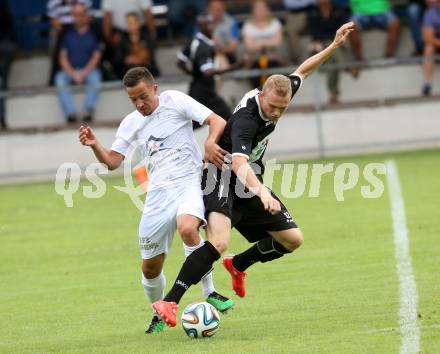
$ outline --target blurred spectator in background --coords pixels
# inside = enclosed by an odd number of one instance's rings
[[[216,69],[214,64],[215,50],[214,43],[212,39],[213,27],[214,27],[212,15],[198,16],[198,25],[199,31],[189,43],[177,55],[177,66],[185,73],[192,76],[188,94],[193,98],[212,110],[213,112],[227,120],[231,114],[231,110],[223,99],[216,93],[214,75],[221,74],[236,69],[242,64],[239,60],[225,69]],[[198,128],[200,125],[193,123],[194,128]]]
[[[157,75],[157,68],[153,61],[152,53],[153,53],[151,42],[148,38],[147,34],[141,29],[141,24],[139,16],[137,13],[130,13],[126,16],[127,24],[127,33],[122,34],[120,45],[116,48],[115,55],[115,68],[119,77],[123,77],[126,71],[135,66],[143,66],[148,68],[153,75]]]
[[[424,47],[422,35],[422,28],[423,14],[425,9],[424,0],[390,0],[394,11],[397,16],[407,19],[414,45],[414,50],[413,55],[421,55],[423,52],[423,47]]]
[[[151,61],[150,70],[154,76],[159,76],[159,71],[155,59],[154,43],[156,38],[156,25],[152,10],[153,4],[151,0],[102,0],[103,22],[103,32],[106,45],[106,50],[104,58],[105,62],[106,76],[109,79],[121,79],[124,72],[124,65],[116,61],[116,53],[119,47],[122,43],[122,39],[129,37],[129,31],[128,27],[127,14],[133,13],[137,14],[141,25],[142,39],[148,43],[146,48],[149,48]],[[113,77],[112,68],[116,73],[117,77]]]
[[[111,43],[115,47],[120,44],[123,33],[127,33],[128,27],[126,16],[130,13],[136,13],[139,17],[141,25],[146,31],[151,39],[156,39],[156,25],[152,10],[153,4],[151,0],[102,0],[102,4],[101,6],[103,13],[103,31],[105,40]]]
[[[424,0],[410,0],[407,9],[407,14],[410,28],[415,48],[414,54],[419,55],[423,54],[423,49],[424,45],[422,32],[423,16],[424,12],[426,8]]]
[[[349,9],[350,6],[349,5],[350,0],[333,0],[332,3],[337,6],[340,7],[344,7],[348,9]]]
[[[370,28],[378,28],[387,30],[387,39],[385,51],[385,57],[391,57],[395,56],[397,45],[400,26],[400,22],[395,14],[391,10],[389,0],[351,0],[352,20],[357,24],[356,29],[352,34],[352,44],[356,59],[361,60],[363,59],[363,52],[360,31]]]
[[[251,15],[250,19],[246,21],[242,29],[243,40],[246,52],[249,57],[253,67],[263,69],[280,66],[283,62],[282,49],[283,32],[282,25],[280,21],[272,16],[270,9],[266,1],[262,0],[258,0],[253,2]],[[253,82],[254,86],[257,87],[264,84],[266,78],[264,75]]]
[[[240,30],[237,21],[230,15],[226,13],[224,0],[211,0],[208,8],[208,12],[212,17],[214,24],[213,38],[215,49],[215,58],[214,62],[217,69],[227,69],[232,64],[236,62],[237,58],[236,58],[239,41]],[[217,92],[220,93],[221,89],[221,80],[216,78],[217,88]]]
[[[93,115],[101,84],[101,74],[98,66],[101,58],[101,54],[97,37],[91,29],[90,26],[91,19],[88,12],[88,8],[82,4],[78,3],[72,6],[72,14],[74,18],[74,27],[67,30],[63,37],[59,59],[60,63],[61,69],[56,75],[55,82],[59,92],[59,96],[61,104],[65,117],[69,123],[75,122],[78,118],[71,89],[71,83],[80,84],[85,83],[86,87],[85,92],[83,112],[83,121],[92,121]]]
[[[428,7],[425,13],[423,23],[423,36],[425,45],[424,50],[424,56],[425,56],[423,65],[424,77],[425,82],[422,89],[422,94],[426,96],[431,95],[432,85],[432,80],[433,78],[435,61],[433,57],[440,52],[440,0],[425,0]]]
[[[73,27],[74,20],[72,14],[72,5],[75,3],[83,3],[89,10],[92,5],[92,0],[47,0],[47,14],[51,21],[52,33],[51,32],[52,40],[51,69],[50,73],[49,82],[51,86],[54,82],[55,75],[59,70],[59,55],[61,42],[62,42],[64,33],[69,29]]]
[[[317,7],[310,10],[308,13],[307,23],[309,32],[312,38],[310,54],[308,55],[313,55],[321,51],[333,41],[335,32],[345,23],[349,21],[350,14],[347,9],[332,4],[332,0],[317,0]],[[339,92],[339,69],[334,69],[329,72],[327,78],[327,86],[329,91],[330,101],[333,104],[338,102]],[[344,62],[344,52],[340,50],[334,53],[334,55],[326,62],[332,64],[340,64]]]
[[[12,25],[10,18],[8,7],[7,0],[0,0],[0,91],[6,91],[8,87],[8,79],[10,67],[13,57],[15,48],[14,48],[12,32]],[[0,95],[0,129],[7,129],[6,119],[6,115],[4,101],[4,97]]]
[[[295,63],[301,63],[305,57],[305,52],[301,46],[300,35],[304,33],[307,28],[307,14],[314,6],[317,0],[284,0],[284,6],[287,11],[285,28],[287,33],[290,57],[291,61]]]
[[[172,27],[174,36],[179,37],[192,37],[194,33],[194,30],[197,16],[203,13],[207,10],[208,0],[168,0],[168,18]]]

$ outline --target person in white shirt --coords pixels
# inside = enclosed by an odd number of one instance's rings
[[[252,68],[257,68],[263,70],[270,68],[281,66],[285,62],[282,49],[283,39],[283,34],[282,25],[279,19],[275,18],[272,14],[269,5],[266,0],[257,0],[252,3],[252,11],[251,16],[244,24],[242,30],[242,35],[244,47],[249,61]],[[260,75],[262,76],[252,78],[251,81],[253,87],[262,86],[267,78],[267,75]]]
[[[252,13],[250,18],[244,23],[242,31],[243,40],[246,51],[252,61],[258,60],[262,53],[268,55],[271,60],[275,62],[281,63],[282,59],[282,45],[283,39],[282,28],[282,24],[277,18],[273,17],[268,4],[265,0],[257,0],[252,5]]]
[[[90,127],[80,126],[79,139],[82,144],[91,147],[97,159],[112,170],[120,166],[125,157],[129,158],[130,147],[142,147],[149,176],[149,187],[139,228],[139,243],[142,260],[142,283],[146,295],[151,303],[163,298],[165,286],[165,277],[163,273],[163,265],[172,243],[174,233],[177,229],[183,241],[186,256],[203,245],[204,241],[199,234],[199,228],[206,223],[201,184],[202,154],[192,131],[192,120],[209,126],[209,134],[204,144],[205,151],[204,160],[221,167],[225,151],[218,146],[217,142],[224,129],[226,122],[212,111],[185,94],[174,90],[167,90],[158,95],[158,86],[150,72],[144,67],[134,67],[125,74],[123,81],[129,97],[137,109],[126,116],[119,126],[115,140],[109,150],[100,144]],[[202,281],[203,290],[208,302],[223,312],[232,307],[234,302],[216,292],[212,280],[212,273],[208,272]],[[164,322],[154,314],[151,323],[145,333],[157,333],[163,330]]]

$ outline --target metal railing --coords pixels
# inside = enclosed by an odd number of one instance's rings
[[[380,68],[407,65],[419,65],[426,59],[422,56],[417,57],[399,57],[378,59],[374,59],[359,61],[348,61],[340,64],[332,63],[324,64],[317,70],[324,73],[332,70],[343,70],[355,68],[366,69]],[[241,80],[256,77],[263,75],[280,74],[290,74],[298,67],[292,65],[265,69],[242,69],[222,75],[223,79],[228,79]],[[31,86],[31,87],[12,89],[5,91],[0,91],[0,98],[23,97],[57,92],[56,87],[44,86]],[[186,82],[190,82],[190,76],[183,75],[174,75],[164,76],[157,79],[158,84],[170,84]],[[108,91],[122,88],[122,84],[119,79],[118,81],[110,81],[102,83],[102,91]],[[84,89],[84,85],[75,85],[73,88],[74,92],[80,92]],[[435,55],[434,60],[440,61],[440,55]]]

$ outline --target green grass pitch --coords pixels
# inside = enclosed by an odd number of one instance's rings
[[[284,201],[305,233],[305,243],[296,253],[271,263],[257,264],[248,270],[246,299],[233,296],[228,275],[218,263],[215,269],[216,288],[236,301],[235,309],[222,317],[219,331],[213,338],[202,340],[189,340],[178,323],[177,328],[167,328],[162,335],[146,336],[143,329],[152,315],[140,284],[140,261],[137,243],[137,228],[140,215],[127,196],[111,186],[122,184],[119,178],[107,179],[107,192],[102,199],[86,199],[78,192],[74,197],[74,208],[66,208],[63,199],[54,192],[54,183],[0,187],[0,353],[9,353],[243,353],[398,353],[400,349],[398,276],[396,272],[391,215],[387,191],[379,199],[362,199],[360,192],[361,184],[345,194],[345,202],[337,202],[333,193],[333,176],[324,175],[319,198],[304,197]],[[347,158],[325,161],[334,163],[354,162],[360,165],[392,158],[397,162],[406,209],[413,268],[419,296],[419,317],[421,332],[420,353],[440,353],[440,150],[422,152]],[[168,288],[173,281],[183,260],[181,241],[177,236],[165,267]],[[200,286],[194,286],[183,299],[180,307],[202,299]],[[249,245],[234,231],[230,252],[239,252]]]

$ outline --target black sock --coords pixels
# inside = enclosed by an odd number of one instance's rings
[[[213,263],[220,258],[220,254],[212,244],[208,241],[206,241],[203,246],[195,250],[187,257],[179,273],[173,286],[165,297],[164,301],[174,302],[178,303],[186,291],[190,286],[198,283],[204,275],[211,271]]]
[[[233,257],[232,263],[235,269],[239,271],[244,271],[253,264],[257,262],[261,262],[263,263],[277,259],[281,257],[285,254],[291,252],[284,248],[281,244],[276,241],[271,237],[266,238],[261,240],[245,251]]]

